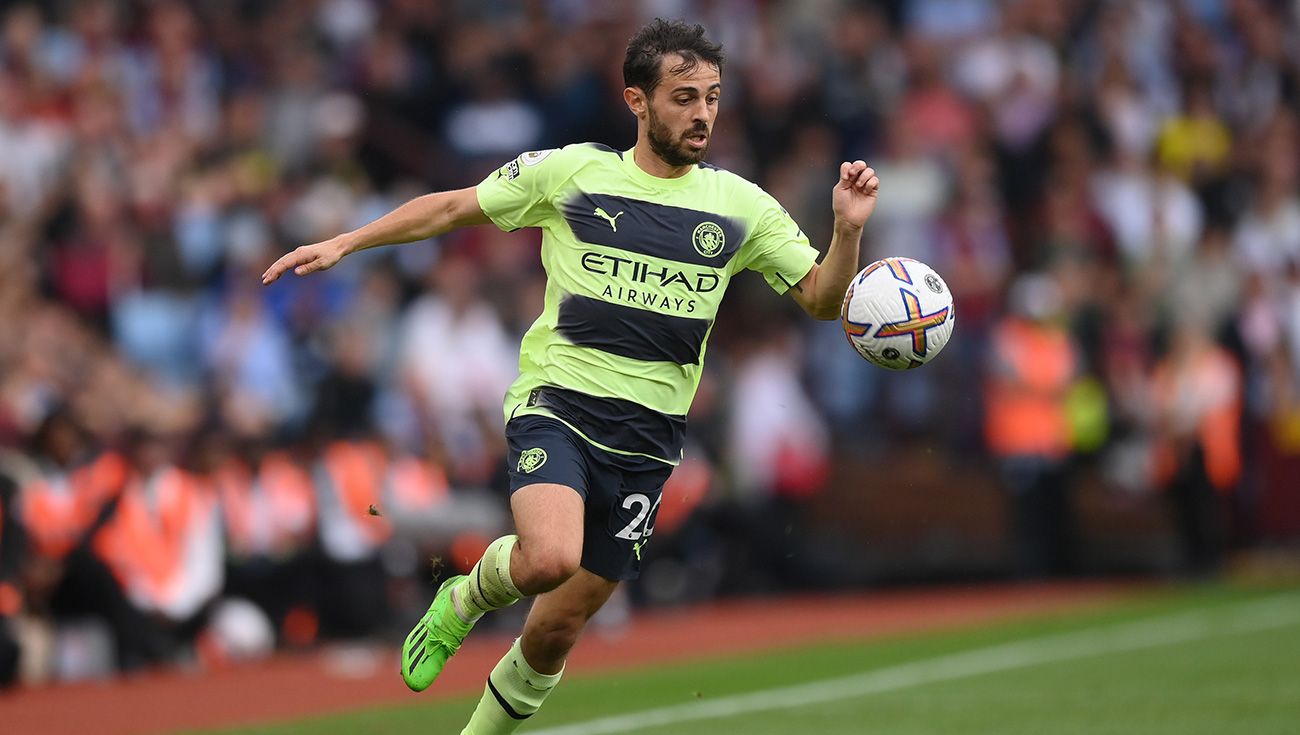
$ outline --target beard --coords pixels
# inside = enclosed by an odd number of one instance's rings
[[[652,151],[671,167],[682,167],[697,164],[703,160],[707,154],[708,146],[698,149],[690,147],[685,140],[686,136],[696,133],[708,133],[707,127],[700,125],[687,130],[680,136],[675,138],[671,130],[655,115],[653,107],[648,107],[648,140]]]

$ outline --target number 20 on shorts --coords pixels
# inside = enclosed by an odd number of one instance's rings
[[[625,497],[621,504],[622,508],[629,511],[635,509],[635,516],[628,524],[614,535],[619,538],[636,541],[650,537],[653,533],[652,521],[662,498],[662,493],[652,502],[648,495],[640,493],[633,493]]]

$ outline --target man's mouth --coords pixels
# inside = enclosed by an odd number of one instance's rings
[[[687,135],[685,139],[691,146],[698,149],[706,146],[708,142],[708,134],[703,132],[696,132]]]

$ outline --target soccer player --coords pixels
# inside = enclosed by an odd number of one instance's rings
[[[758,270],[777,293],[787,293],[816,319],[834,319],[857,265],[861,231],[877,200],[879,180],[863,161],[844,162],[832,191],[834,234],[822,262],[798,226],[770,195],[740,177],[704,163],[722,94],[722,53],[699,26],[655,20],[631,38],[624,62],[624,101],[639,123],[636,145],[625,151],[590,143],[522,154],[473,188],[423,195],[353,232],[293,250],[273,264],[262,277],[267,285],[291,270],[299,276],[327,269],[351,252],[387,244],[417,241],[461,227],[489,222],[505,230],[536,226],[543,230],[542,259],[548,278],[543,312],[522,339],[519,378],[506,394],[505,410],[514,534],[495,540],[468,575],[447,579],[403,646],[401,676],[418,692],[431,685],[481,614],[536,596],[521,636],[489,676],[484,694],[462,735],[508,733],[538,710],[561,676],[567,656],[590,617],[606,602],[620,581],[637,577],[642,547],[652,534],[662,487],[681,457],[685,417],[700,378],[705,345],[727,283],[742,269]]]

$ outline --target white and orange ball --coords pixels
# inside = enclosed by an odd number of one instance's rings
[[[881,367],[893,370],[906,370],[921,366],[935,357],[950,339],[954,326],[953,297],[944,280],[929,266],[911,258],[891,257],[879,260],[867,266],[854,277],[846,291],[841,312],[841,324],[850,343],[860,356]]]

